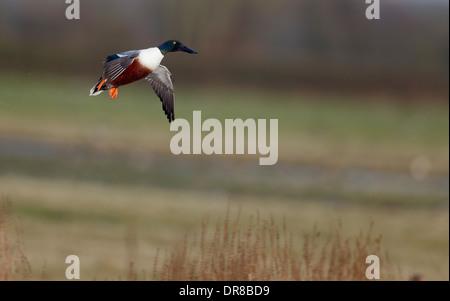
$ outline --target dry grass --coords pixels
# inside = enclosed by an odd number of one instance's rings
[[[31,267],[29,262],[23,251],[23,243],[21,239],[22,231],[17,220],[12,215],[12,203],[8,200],[4,200],[0,205],[0,280],[4,281],[11,280],[31,280]]]
[[[341,222],[325,239],[316,227],[302,235],[301,244],[295,244],[295,236],[289,231],[285,219],[280,227],[272,216],[268,219],[261,218],[259,213],[249,218],[247,223],[243,222],[240,209],[233,218],[228,209],[224,220],[217,222],[215,228],[211,228],[208,214],[203,220],[199,237],[191,239],[185,238],[181,245],[170,252],[166,252],[161,256],[159,250],[154,259],[152,275],[144,270],[136,271],[135,261],[137,240],[134,227],[129,228],[126,235],[127,259],[130,265],[126,276],[117,280],[215,281],[325,281],[366,280],[365,273],[367,266],[365,260],[368,255],[380,256],[382,280],[391,280],[402,279],[401,274],[396,274],[390,266],[387,252],[383,253],[381,247],[381,236],[373,238],[373,222],[367,230],[353,237],[344,237]],[[8,199],[0,204],[0,280],[33,280],[30,264],[23,251],[22,233],[18,221],[13,216],[12,203]],[[301,251],[294,247],[301,245]],[[42,273],[41,280],[46,277]]]
[[[303,236],[303,249],[301,253],[293,247],[293,234],[288,232],[285,220],[280,230],[272,215],[267,221],[258,214],[251,216],[247,226],[242,226],[240,213],[232,220],[228,211],[223,223],[218,223],[212,233],[208,233],[209,217],[204,218],[201,229],[200,240],[194,238],[191,242],[186,238],[181,246],[169,253],[164,254],[161,265],[157,255],[154,264],[153,279],[158,280],[181,281],[245,281],[249,280],[262,281],[295,281],[310,280],[314,281],[333,280],[366,280],[365,273],[367,266],[365,260],[368,255],[376,255],[380,257],[381,267],[381,277],[385,280],[392,280],[396,278],[389,267],[387,252],[383,257],[381,251],[381,237],[372,238],[373,222],[365,235],[362,231],[357,237],[343,238],[340,224],[330,237],[324,240],[320,238],[321,234],[315,226],[312,232]]]

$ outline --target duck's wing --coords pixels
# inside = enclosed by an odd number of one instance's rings
[[[171,74],[167,68],[163,65],[159,65],[150,75],[148,75],[145,79],[149,81],[154,91],[160,99],[162,103],[162,107],[170,123],[175,119],[174,114],[174,96],[173,79]]]
[[[110,55],[106,58],[104,62],[104,67],[102,77],[103,79],[107,79],[106,84],[111,82],[115,80],[126,68],[132,64],[134,60],[139,54],[141,50],[133,50]]]

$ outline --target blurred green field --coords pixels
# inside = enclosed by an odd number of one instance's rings
[[[433,103],[432,100],[413,103],[397,102],[384,96],[350,97],[331,95],[305,95],[292,92],[267,92],[255,89],[227,89],[222,87],[199,89],[190,89],[176,84],[176,117],[192,120],[192,110],[202,110],[202,120],[213,118],[221,120],[228,118],[279,118],[279,161],[341,167],[348,166],[408,170],[413,159],[422,154],[426,154],[432,162],[432,172],[448,173],[448,142],[449,126],[448,103]],[[111,148],[123,149],[133,145],[134,149],[163,153],[169,152],[169,142],[174,133],[169,132],[169,125],[166,121],[159,101],[145,81],[121,88],[118,100],[112,101],[106,93],[96,97],[86,97],[93,82],[82,79],[64,79],[30,73],[27,77],[9,74],[1,76],[0,130],[2,135],[16,135],[56,139],[62,143],[104,144]]]
[[[145,81],[120,88],[118,100],[112,101],[106,93],[96,97],[87,97],[93,82],[82,78],[63,78],[34,74],[1,74],[0,82],[0,196],[11,200],[23,229],[24,250],[32,265],[34,278],[39,279],[43,269],[46,279],[63,280],[66,255],[75,254],[81,258],[82,280],[101,279],[117,279],[126,275],[130,259],[134,261],[137,271],[145,270],[150,274],[157,249],[170,250],[186,237],[198,235],[203,217],[209,213],[213,221],[223,216],[228,206],[234,211],[241,206],[245,217],[258,211],[264,216],[273,215],[278,221],[285,217],[290,231],[299,239],[316,224],[322,232],[329,233],[340,219],[347,235],[369,228],[370,220],[375,222],[374,234],[382,234],[382,247],[389,252],[391,264],[401,267],[403,280],[418,272],[431,280],[449,280],[449,211],[448,207],[449,119],[448,103],[421,101],[409,103],[384,96],[349,96],[217,87],[196,88],[184,87],[176,82],[176,117],[192,120],[192,110],[202,110],[202,119],[249,118],[279,118],[279,162],[273,167],[258,166],[258,156],[175,156],[170,153],[169,142],[173,135],[156,96]],[[413,161],[425,157],[428,163],[417,179],[411,173]]]

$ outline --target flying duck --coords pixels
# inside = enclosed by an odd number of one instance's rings
[[[158,46],[140,50],[135,50],[127,51],[110,55],[105,59],[102,74],[97,83],[90,91],[90,96],[94,96],[99,94],[105,90],[109,90],[110,97],[113,99],[117,98],[118,92],[118,87],[131,83],[144,78],[149,81],[154,91],[160,99],[162,103],[162,107],[170,123],[174,118],[174,92],[172,80],[172,76],[167,67],[160,64],[165,54],[169,52],[183,51],[188,53],[197,54],[197,52],[187,47],[177,40],[169,40]]]

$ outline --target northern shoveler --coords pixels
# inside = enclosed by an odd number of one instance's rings
[[[94,96],[99,94],[105,90],[109,90],[110,97],[114,99],[118,96],[118,87],[124,85],[134,82],[143,78],[149,81],[154,91],[161,100],[163,109],[170,122],[174,120],[174,92],[172,80],[172,76],[168,69],[160,63],[167,52],[172,52],[181,51],[189,53],[196,54],[197,52],[187,47],[180,42],[175,40],[169,40],[157,47],[152,47],[147,49],[126,51],[108,56],[104,61],[103,72],[98,82],[90,91],[90,96]]]

